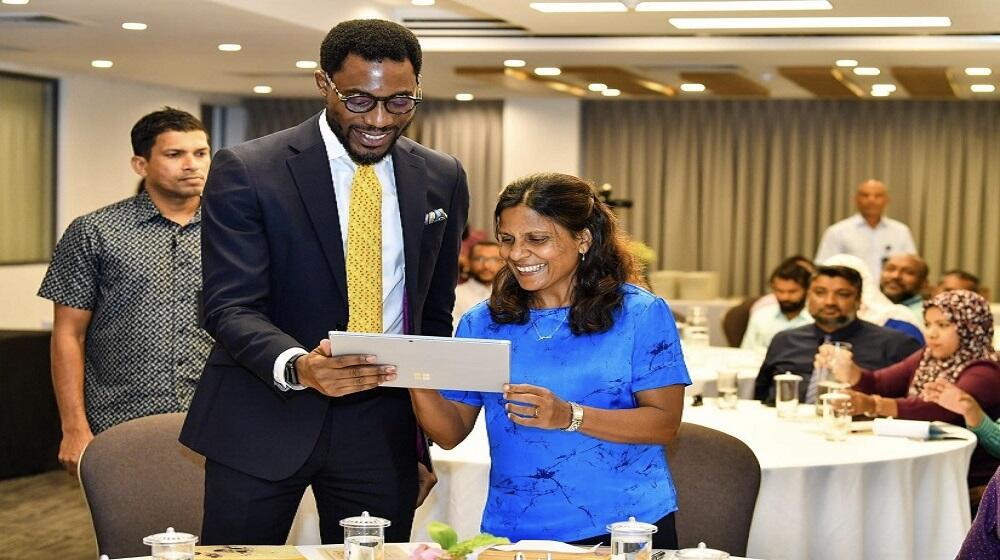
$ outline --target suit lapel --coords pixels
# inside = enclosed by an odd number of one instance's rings
[[[424,225],[424,216],[427,210],[427,172],[425,159],[411,152],[413,142],[405,138],[400,138],[392,150],[393,164],[397,195],[399,203],[403,233],[406,288],[411,307],[417,294],[419,271],[419,263]]]
[[[347,299],[347,285],[345,259],[337,205],[332,182],[332,176],[325,146],[319,131],[317,117],[307,121],[299,127],[309,127],[314,134],[310,134],[310,130],[303,130],[303,136],[297,143],[293,142],[291,146],[296,153],[287,159],[287,163],[320,243],[321,248],[346,305]]]

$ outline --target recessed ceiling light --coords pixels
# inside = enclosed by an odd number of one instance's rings
[[[532,2],[528,5],[533,9],[545,13],[574,13],[597,12],[627,12],[629,8],[622,2]]]
[[[595,92],[599,92],[604,91],[608,89],[608,85],[601,83],[592,83],[588,85],[588,90]]]
[[[638,3],[634,10],[638,12],[665,12],[670,11],[677,12],[700,11],[770,11],[793,10],[828,10],[833,8],[828,0],[771,0],[767,1],[745,0],[737,0],[735,1],[650,1]]]
[[[272,92],[273,88],[267,85],[257,85],[253,87],[253,92],[259,94],[268,94]]]
[[[970,67],[965,69],[965,74],[971,76],[988,76],[992,74],[992,70],[990,68],[982,67]]]
[[[886,97],[890,96],[891,92],[887,90],[872,90],[870,94],[873,97]]]
[[[878,83],[880,84],[872,84],[871,89],[873,91],[881,91],[894,92],[898,89],[896,85],[892,84]]]
[[[459,93],[455,95],[455,99],[458,101],[471,101],[474,99],[474,95],[470,93]]]
[[[837,67],[848,68],[855,67],[858,65],[858,61],[854,59],[838,59],[835,63]]]
[[[4,4],[11,5],[25,5],[29,3],[29,0],[2,0],[3,5]]]
[[[995,86],[991,84],[974,84],[970,86],[970,90],[975,93],[991,93],[995,91]]]
[[[880,75],[880,69],[873,67],[855,67],[853,70],[853,74],[861,76],[876,76]]]
[[[526,61],[519,59],[508,59],[503,62],[505,67],[514,68],[520,68],[526,66]]]
[[[242,46],[238,44],[223,43],[218,45],[218,50],[226,52],[237,52],[241,50]]]
[[[316,61],[308,60],[300,60],[295,63],[295,67],[302,69],[313,69],[317,68],[318,64]]]
[[[435,5],[435,0],[411,0],[411,4],[415,6],[431,6]]]
[[[95,68],[109,68],[113,67],[113,62],[109,60],[91,60],[91,66]]]
[[[795,17],[761,18],[746,17],[748,18],[669,18],[669,23],[679,29],[770,29],[803,28],[886,28],[905,27],[909,28],[928,27],[951,27],[951,20],[947,17]]]
[[[534,70],[534,74],[541,76],[557,76],[561,74],[561,69],[554,67],[539,67]]]
[[[704,84],[698,83],[685,83],[680,85],[680,89],[685,92],[701,92],[705,91],[706,87]]]
[[[606,96],[613,97],[618,96],[622,93],[619,89],[609,88],[601,91],[602,96]]]
[[[121,27],[126,30],[146,30],[148,26],[144,23],[136,22],[126,22],[122,23]]]

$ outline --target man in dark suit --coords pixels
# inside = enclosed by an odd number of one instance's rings
[[[392,22],[357,19],[339,24],[324,39],[316,83],[327,104],[325,111],[295,127],[217,153],[210,172],[203,203],[204,323],[216,340],[181,435],[181,441],[206,457],[205,517],[201,542],[284,544],[302,493],[311,484],[316,497],[323,542],[340,542],[339,519],[367,512],[391,520],[387,541],[407,541],[418,496],[418,431],[407,390],[378,387],[396,372],[373,356],[331,356],[327,331],[344,330],[449,336],[461,233],[467,217],[469,194],[464,170],[457,160],[401,137],[419,101],[420,46],[411,32]]]

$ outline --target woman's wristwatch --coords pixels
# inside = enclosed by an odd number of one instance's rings
[[[574,402],[569,402],[571,409],[571,419],[570,424],[561,430],[568,432],[573,432],[578,430],[582,424],[584,411],[582,406]]]

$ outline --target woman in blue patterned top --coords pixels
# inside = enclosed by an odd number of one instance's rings
[[[416,417],[430,437],[444,448],[452,448],[470,434],[480,409],[484,407],[492,461],[489,490],[481,530],[513,539],[548,539],[580,543],[606,541],[606,525],[632,517],[659,525],[653,544],[659,548],[677,548],[673,514],[678,501],[662,447],[676,436],[682,414],[684,385],[690,384],[671,311],[663,300],[628,282],[636,276],[636,267],[610,209],[600,201],[590,185],[574,176],[548,173],[519,178],[502,191],[495,212],[495,227],[505,265],[495,278],[492,298],[474,307],[461,319],[455,336],[511,340],[511,382],[502,393],[411,391]]]

